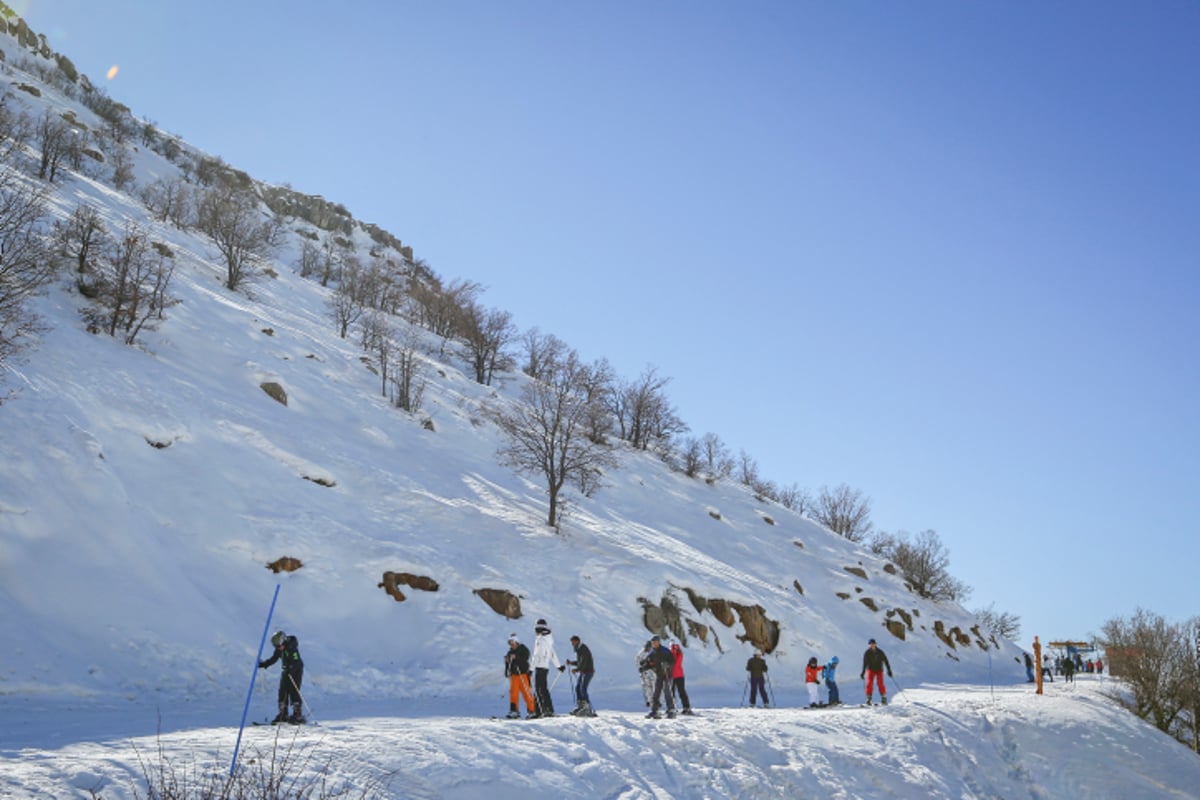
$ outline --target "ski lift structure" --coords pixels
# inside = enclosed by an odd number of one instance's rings
[[[1080,641],[1064,640],[1062,641],[1052,641],[1048,643],[1049,646],[1066,652],[1067,655],[1073,658],[1076,654],[1085,654],[1097,652],[1096,646],[1092,642]]]

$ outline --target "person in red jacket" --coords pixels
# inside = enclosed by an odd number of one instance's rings
[[[683,664],[684,653],[680,644],[676,642],[671,645],[671,651],[675,658],[675,664],[673,670],[673,690],[678,696],[682,708],[681,713],[687,715],[694,714],[690,706],[690,701],[685,686],[685,680]]]
[[[818,664],[816,656],[810,658],[805,670],[805,680],[810,702],[809,707],[811,708],[820,706],[819,695],[819,682],[822,676],[822,669]]]

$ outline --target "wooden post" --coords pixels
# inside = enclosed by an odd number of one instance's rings
[[[1036,693],[1039,695],[1043,694],[1042,651],[1039,639],[1036,635],[1034,638],[1034,656],[1036,672]]]

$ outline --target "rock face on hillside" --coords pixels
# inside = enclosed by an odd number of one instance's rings
[[[768,617],[765,609],[760,605],[748,605],[722,599],[704,597],[688,587],[682,587],[697,615],[708,613],[717,621],[729,629],[740,623],[743,631],[735,636],[740,641],[746,642],[765,653],[771,653],[778,645],[780,634],[779,622]],[[682,611],[675,599],[673,592],[670,588],[657,603],[644,598],[637,598],[643,609],[643,623],[651,633],[662,635],[669,634],[686,646],[690,635],[706,641],[711,631],[716,645],[721,650],[719,641],[712,627]]]

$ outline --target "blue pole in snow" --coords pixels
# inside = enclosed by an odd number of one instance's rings
[[[258,670],[258,666],[268,633],[271,620],[281,586],[277,583],[264,628],[258,651],[252,670],[252,675],[233,755],[230,768],[230,777],[234,775],[241,740],[250,704],[252,700],[253,691]]]

